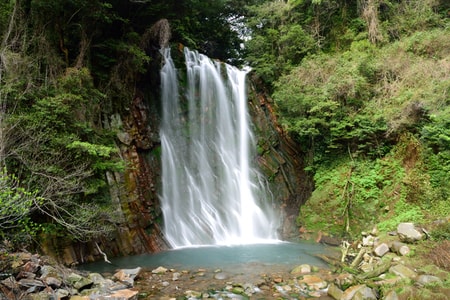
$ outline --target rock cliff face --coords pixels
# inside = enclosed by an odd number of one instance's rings
[[[300,152],[299,147],[283,130],[278,121],[273,106],[273,102],[264,89],[264,87],[251,73],[249,76],[249,110],[252,116],[254,127],[254,131],[257,139],[258,163],[260,169],[265,176],[267,178],[274,202],[278,206],[274,208],[279,210],[283,221],[282,228],[279,229],[280,235],[283,239],[288,239],[299,235],[295,224],[295,220],[298,214],[299,208],[311,194],[313,187],[313,181],[304,170],[304,154]]]
[[[148,54],[152,56],[152,62],[147,73],[135,77],[134,97],[125,102],[123,110],[109,117],[111,127],[117,131],[117,145],[121,157],[126,163],[126,171],[106,174],[110,189],[111,199],[121,217],[116,233],[111,238],[84,243],[65,242],[58,239],[47,238],[42,243],[43,252],[55,256],[61,262],[67,265],[102,259],[105,252],[109,256],[119,256],[161,251],[168,248],[161,231],[162,219],[159,201],[161,170],[160,163],[159,118],[159,69],[161,65],[161,57],[158,50],[151,50]],[[283,131],[277,122],[270,99],[255,79],[250,74],[248,88],[250,113],[252,117],[258,148],[257,162],[266,178],[273,196],[274,209],[279,210],[283,220],[283,225],[280,229],[280,236],[285,239],[296,235],[295,219],[300,205],[306,200],[312,189],[311,182],[303,171],[303,162],[295,144]],[[158,47],[149,45],[150,50]]]

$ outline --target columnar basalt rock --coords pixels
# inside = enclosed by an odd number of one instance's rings
[[[311,177],[304,171],[305,165],[305,155],[299,151],[300,147],[296,143],[283,129],[278,121],[273,108],[273,101],[260,83],[251,72],[248,76],[249,80],[249,110],[252,120],[257,141],[257,148],[258,155],[256,159],[260,169],[267,180],[276,205],[275,209],[280,210],[280,214],[283,216],[282,225],[279,230],[281,237],[287,239],[298,235],[298,231],[295,223],[300,206],[308,199],[313,189],[313,182]]]

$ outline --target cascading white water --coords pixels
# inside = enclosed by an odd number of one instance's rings
[[[160,133],[162,148],[162,187],[161,204],[163,213],[165,237],[172,247],[219,244],[244,244],[276,239],[277,220],[267,198],[267,192],[258,174],[250,163],[250,159],[255,157],[254,151],[255,146],[249,122],[246,93],[246,72],[220,62],[215,62],[203,55],[185,48],[184,52],[186,61],[186,89],[182,95],[179,89],[177,72],[168,49],[163,50],[165,63],[161,71],[162,107],[163,112]]]

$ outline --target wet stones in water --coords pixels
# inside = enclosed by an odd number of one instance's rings
[[[223,272],[219,272],[215,274],[214,275],[214,279],[220,280],[224,280],[228,278],[227,274]]]

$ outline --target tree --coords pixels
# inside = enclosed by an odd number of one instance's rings
[[[113,207],[108,207],[105,170],[120,170],[121,163],[111,158],[117,150],[111,143],[110,139],[100,127],[98,104],[104,96],[93,87],[91,77],[86,69],[68,69],[66,75],[59,80],[53,94],[37,100],[26,113],[12,117],[16,125],[14,132],[14,139],[10,140],[8,165],[10,170],[20,171],[22,180],[38,191],[37,195],[43,200],[36,207],[35,219],[42,223],[56,223],[70,233],[74,239],[88,239],[93,236],[106,234],[114,229]]]
[[[250,17],[247,22],[249,30],[249,38],[245,45],[246,59],[263,81],[270,85],[283,74],[287,73],[293,65],[299,64],[304,57],[308,54],[316,51],[313,38],[304,28],[301,22],[303,18],[303,13],[299,11],[288,2],[280,1],[269,1],[259,5],[249,7]]]

